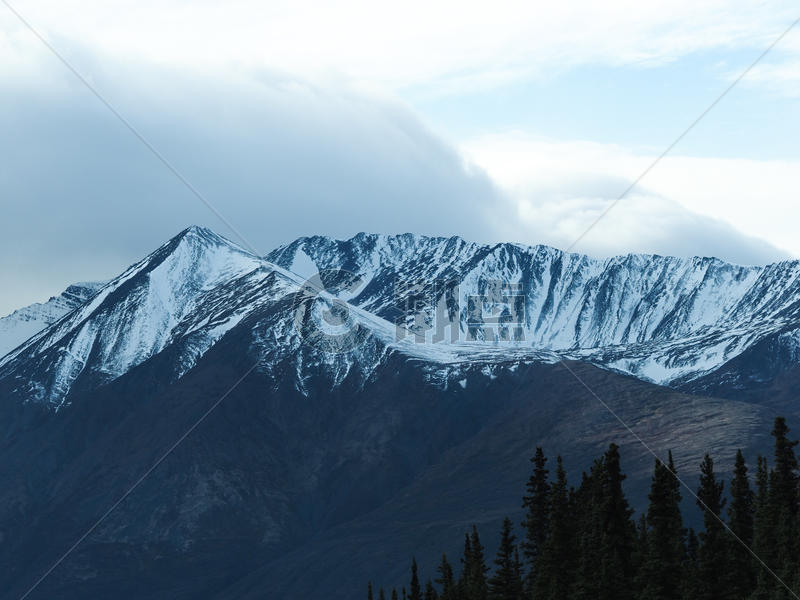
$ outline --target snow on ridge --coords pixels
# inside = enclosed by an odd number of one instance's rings
[[[301,238],[271,253],[270,260],[291,267],[288,257],[301,252],[319,268],[352,270],[366,281],[364,293],[351,299],[354,304],[389,319],[410,296],[397,295],[396,282],[423,283],[435,297],[434,280],[454,278],[458,281],[457,325],[462,336],[467,330],[467,306],[470,298],[482,296],[497,282],[523,287],[524,320],[520,328],[526,344],[543,351],[598,357],[608,348],[621,357],[628,346],[635,355],[643,347],[650,348],[648,357],[614,359],[614,365],[625,364],[624,370],[661,383],[710,371],[791,322],[800,323],[800,261],[785,261],[765,266],[740,266],[709,257],[682,258],[656,255],[630,254],[601,259],[561,251],[548,246],[527,246],[520,244],[475,245],[457,237],[435,238],[407,234],[392,236],[361,233],[345,241],[324,237]],[[434,328],[436,297],[423,314],[422,328]]]
[[[800,262],[786,262],[764,267],[744,267],[706,258],[681,258],[631,254],[602,260],[543,246],[512,244],[481,245],[457,237],[437,238],[407,234],[397,236],[359,234],[345,241],[325,237],[301,238],[260,258],[209,230],[191,226],[101,288],[92,298],[0,360],[0,378],[27,360],[40,360],[28,385],[31,395],[59,405],[77,377],[87,371],[107,382],[173,344],[181,343],[175,371],[178,377],[190,369],[209,348],[251,314],[303,288],[317,269],[345,269],[362,278],[359,288],[344,292],[316,290],[321,302],[346,302],[354,320],[369,332],[370,341],[348,353],[313,358],[301,351],[302,338],[290,313],[276,316],[271,329],[256,333],[265,360],[292,357],[298,369],[323,368],[338,382],[358,368],[364,376],[393,350],[442,370],[460,369],[465,364],[492,366],[526,360],[552,362],[562,357],[585,360],[662,384],[709,372],[765,337],[800,320]],[[460,337],[451,341],[417,343],[419,332],[411,326],[400,333],[395,324],[398,304],[410,296],[396,295],[397,280],[429,285],[438,279],[459,281],[458,300],[453,318]],[[465,340],[472,316],[465,309],[471,296],[481,297],[497,281],[519,287],[524,307],[523,321],[516,325],[523,336],[514,342],[494,344],[479,339]],[[423,339],[430,339],[435,310],[423,318]],[[298,371],[298,385],[302,388],[303,374]]]
[[[81,282],[70,285],[60,294],[40,303],[35,303],[19,309],[0,319],[0,358],[7,354],[47,327],[55,323],[88,299],[102,287],[107,282]]]
[[[162,350],[170,340],[172,331],[193,308],[201,296],[223,282],[259,268],[262,260],[208,230],[189,228],[128,269],[103,287],[91,299],[58,322],[33,337],[24,344],[0,360],[0,377],[29,360],[44,361],[33,376],[43,380],[28,382],[29,390],[41,390],[45,400],[58,404],[68,392],[73,382],[89,365],[95,375],[104,379],[113,379]]]

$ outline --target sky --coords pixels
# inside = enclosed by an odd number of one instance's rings
[[[720,100],[720,96],[800,15],[800,7],[789,1],[509,2],[270,2],[5,0],[0,5],[0,265],[0,314],[60,292],[70,282],[110,278],[188,225],[199,223],[235,240],[241,235],[262,253],[302,235],[352,236],[359,231],[461,236],[478,242],[542,243],[599,256],[636,252],[712,256],[747,265],[799,257],[800,177],[800,25],[790,31]],[[143,138],[235,228],[233,232],[144,145]],[[702,115],[693,127],[620,201],[615,201]],[[49,49],[61,55],[92,87],[92,92]],[[135,135],[111,112],[98,95],[127,120]]]

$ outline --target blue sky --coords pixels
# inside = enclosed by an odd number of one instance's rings
[[[364,231],[459,235],[481,242],[511,241],[569,247],[623,190],[800,14],[793,2],[777,1],[525,2],[342,2],[233,0],[227,3],[141,0],[137,2],[9,0],[14,8],[106,98],[254,245],[267,251],[298,236],[318,233],[341,237]],[[235,238],[50,52],[12,12],[0,6],[0,141],[1,280],[0,314],[55,293],[73,281],[111,277],[188,224],[202,224]],[[800,29],[798,25],[574,249],[599,256],[633,252],[713,256],[749,264],[800,256],[798,184],[800,180]]]
[[[756,48],[731,52],[717,51],[696,53],[657,67],[588,65],[536,79],[517,82],[496,88],[462,93],[455,99],[451,96],[434,97],[412,89],[403,92],[408,101],[449,138],[462,139],[501,131],[528,131],[551,139],[578,139],[660,152],[727,87],[731,74],[743,71],[760,53]],[[679,153],[695,156],[761,159],[800,158],[800,114],[797,96],[745,82],[721,102],[681,144]]]

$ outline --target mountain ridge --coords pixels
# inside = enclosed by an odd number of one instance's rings
[[[385,345],[435,363],[513,359],[516,355],[543,360],[574,359],[690,391],[694,382],[704,380],[729,362],[765,344],[777,358],[800,356],[800,261],[783,261],[757,268],[734,265],[712,258],[682,258],[635,254],[596,259],[542,245],[501,244],[481,245],[453,236],[447,238],[403,234],[395,236],[360,233],[344,241],[322,236],[303,237],[260,258],[208,229],[192,225],[97,290],[92,297],[0,359],[0,378],[22,380],[16,396],[60,406],[76,381],[92,386],[116,377],[172,344],[184,347],[173,376],[179,376],[240,320],[266,303],[305,296],[316,312],[303,315],[308,328],[320,317],[317,301],[348,316],[344,326],[360,327],[360,336],[375,335]],[[279,330],[291,340],[298,315],[287,306]],[[754,381],[770,375],[760,372],[747,376]],[[315,331],[312,339],[333,340]],[[352,343],[346,336],[336,343]]]
[[[0,358],[10,352],[33,336],[54,323],[89,299],[107,282],[78,282],[70,285],[58,295],[54,296],[43,302],[37,302],[15,310],[9,314],[0,318]]]
[[[783,285],[749,297],[754,313],[781,314],[784,321],[724,334],[742,337],[744,350],[722,364],[713,351],[721,334],[708,324],[685,337],[682,322],[693,314],[687,297],[670,290],[672,326],[659,329],[625,303],[642,290],[632,283],[618,295],[611,288],[650,263],[639,258],[615,263],[604,281],[581,276],[589,258],[558,259],[555,251],[497,247],[482,250],[462,240],[406,236],[383,245],[360,237],[354,247],[317,238],[304,265],[322,273],[308,281],[295,254],[282,249],[261,259],[208,230],[189,228],[122,273],[90,299],[0,361],[0,598],[18,598],[112,506],[117,506],[42,583],[31,598],[247,598],[252,597],[349,599],[362,592],[364,580],[401,583],[410,553],[430,563],[443,548],[456,553],[470,524],[495,532],[505,514],[519,518],[519,497],[535,446],[563,455],[572,479],[612,441],[625,447],[626,492],[640,511],[655,460],[641,440],[661,455],[673,448],[680,475],[692,486],[702,454],[712,452],[720,472],[730,470],[735,448],[743,447],[749,459],[769,451],[769,426],[778,410],[795,418],[800,412],[789,399],[800,357],[791,347],[795,329],[792,272],[777,270]],[[515,329],[509,318],[474,320],[465,297],[491,298],[497,280],[514,285],[541,310],[519,325],[535,335],[561,324],[606,324],[608,340],[634,335],[630,323],[647,323],[645,341],[591,349],[548,350],[515,338],[491,342],[488,335],[432,343],[424,308],[429,300],[458,332]],[[614,368],[617,363],[661,352],[720,365],[708,375],[668,388]],[[459,294],[441,294],[424,284],[434,275],[459,275]],[[548,314],[559,315],[557,298],[568,298],[587,318],[548,322]],[[724,283],[731,272],[718,264],[725,277],[674,277],[668,281]],[[423,299],[422,311],[410,317],[395,305]],[[423,283],[395,294],[396,280]],[[438,541],[435,548],[421,547],[421,532]],[[576,273],[577,287],[552,273]],[[781,390],[778,404],[762,390]],[[732,380],[744,390],[733,399]]]
[[[391,319],[395,305],[407,302],[411,296],[395,295],[392,286],[395,281],[423,282],[423,293],[437,297],[432,304],[446,296],[434,288],[430,281],[454,279],[465,289],[458,302],[463,307],[469,294],[486,294],[488,281],[522,283],[527,322],[523,328],[527,343],[543,349],[565,352],[571,358],[586,360],[664,384],[696,378],[727,362],[758,340],[800,322],[800,262],[783,261],[760,267],[737,266],[714,258],[681,258],[634,254],[597,260],[543,246],[523,246],[519,244],[477,245],[456,238],[427,238],[413,235],[389,236],[361,234],[344,241],[318,236],[299,239],[268,254],[269,260],[288,268],[298,263],[322,270],[351,270],[367,283],[351,302]],[[634,357],[604,357],[632,345]],[[466,332],[465,317],[450,313],[450,322],[458,322],[462,333]],[[415,243],[420,255],[416,260],[403,249]],[[703,359],[710,365],[705,368],[691,369]],[[692,351],[682,354],[675,344],[687,346]],[[430,329],[432,322],[428,318],[421,329]],[[717,346],[713,356],[702,355]],[[752,318],[757,320],[754,326],[745,327]]]

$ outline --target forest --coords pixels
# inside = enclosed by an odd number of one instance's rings
[[[524,520],[517,525],[507,518],[503,522],[499,546],[493,559],[487,556],[476,526],[465,534],[463,556],[452,562],[444,553],[435,569],[436,577],[422,583],[416,559],[411,558],[409,583],[398,590],[367,585],[367,600],[780,600],[800,597],[792,590],[800,590],[800,520],[798,516],[798,464],[786,419],[778,416],[773,426],[774,454],[770,460],[758,455],[752,477],[743,453],[738,450],[728,487],[715,469],[712,457],[707,453],[699,466],[699,485],[695,491],[683,487],[670,451],[666,461],[655,459],[646,512],[637,519],[625,495],[619,447],[612,443],[582,476],[579,486],[570,486],[560,455],[556,457],[552,475],[543,448],[536,449],[522,501]],[[704,517],[700,532],[684,526],[681,504],[683,493],[689,493]]]

